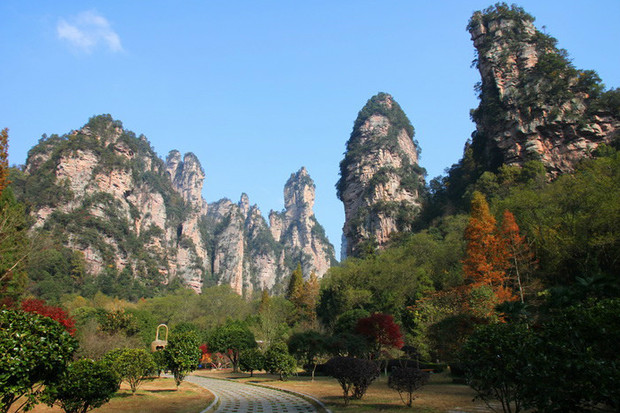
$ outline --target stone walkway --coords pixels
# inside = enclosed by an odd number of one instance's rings
[[[235,412],[290,413],[299,413],[318,412],[317,408],[310,402],[296,395],[272,389],[240,383],[197,376],[187,376],[185,380],[210,390],[219,400],[219,404],[214,412]]]

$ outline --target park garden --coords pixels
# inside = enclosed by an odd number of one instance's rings
[[[395,234],[386,248],[375,249],[371,240],[353,256],[331,268],[323,278],[303,273],[300,266],[283,280],[283,295],[258,290],[240,297],[227,285],[205,286],[200,295],[174,282],[151,289],[137,287],[137,277],[128,269],[107,268],[96,276],[86,273],[84,257],[67,247],[60,233],[30,231],[32,219],[12,191],[6,161],[8,133],[3,130],[0,145],[0,412],[18,412],[53,404],[68,412],[84,412],[124,400],[130,404],[146,391],[172,402],[170,398],[193,399],[203,393],[206,406],[210,396],[184,382],[195,371],[225,372],[224,378],[258,381],[317,395],[337,410],[354,411],[375,410],[446,411],[453,407],[437,403],[459,394],[498,411],[575,412],[620,410],[620,368],[616,348],[620,340],[620,156],[617,143],[599,146],[571,172],[550,180],[542,163],[533,159],[520,166],[500,166],[491,171],[478,164],[472,146],[467,146],[463,159],[425,189],[424,205],[412,232]],[[171,329],[165,348],[151,353],[150,347],[159,324],[165,324]],[[165,370],[172,378],[155,379]]]

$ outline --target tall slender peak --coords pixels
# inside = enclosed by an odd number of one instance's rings
[[[239,207],[243,216],[247,219],[250,209],[250,202],[249,197],[246,193],[242,193],[240,200],[238,204]]]
[[[528,161],[541,161],[551,176],[571,171],[579,160],[588,155],[601,143],[609,142],[618,129],[618,113],[612,113],[601,98],[603,87],[597,74],[590,70],[577,70],[570,61],[566,51],[556,47],[557,40],[535,28],[534,18],[519,7],[500,3],[487,9],[474,13],[467,27],[475,47],[477,55],[475,62],[481,74],[481,82],[476,85],[480,100],[478,108],[471,112],[477,127],[472,137],[472,149],[474,157],[483,170],[494,170],[503,164],[512,165],[522,165]]]
[[[181,153],[173,149],[169,153],[166,159],[166,169],[173,187],[181,196],[187,202],[198,212],[205,213],[206,204],[202,196],[202,192],[205,175],[204,171],[197,157],[192,153],[186,153],[181,160]]]
[[[269,216],[271,233],[274,239],[284,247],[284,253],[290,262],[301,262],[303,269],[304,276],[308,277],[314,271],[318,277],[322,277],[330,266],[335,262],[335,255],[333,246],[326,237],[324,230],[315,217],[313,209],[315,198],[315,185],[306,168],[302,167],[299,171],[290,175],[284,187],[284,199],[285,209],[281,212],[271,212]]]
[[[308,211],[313,214],[312,210],[315,198],[315,184],[304,166],[300,170],[292,174],[286,183],[284,189],[285,211],[291,211],[294,209],[298,211]]]
[[[391,234],[410,230],[421,205],[420,194],[424,186],[424,170],[418,165],[419,147],[414,138],[414,128],[399,104],[388,93],[379,93],[370,99],[358,114],[350,138],[347,143],[345,156],[340,165],[340,178],[337,184],[338,197],[344,203],[345,213],[345,223],[343,228],[346,251],[346,256],[358,255],[369,248],[382,247],[387,243]]]

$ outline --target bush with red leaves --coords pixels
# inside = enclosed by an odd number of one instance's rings
[[[357,333],[367,338],[370,343],[374,346],[376,355],[383,349],[396,348],[400,349],[404,345],[403,338],[399,325],[395,323],[393,318],[390,314],[376,313],[368,317],[359,319],[356,328]]]
[[[73,336],[75,333],[75,320],[66,313],[66,311],[61,308],[47,305],[43,300],[33,299],[28,299],[21,302],[21,309],[26,312],[38,314],[52,319],[58,322]]]

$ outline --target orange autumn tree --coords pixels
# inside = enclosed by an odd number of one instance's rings
[[[475,300],[475,293],[481,291],[483,287],[488,287],[492,292],[492,302],[485,305],[488,306],[516,299],[509,285],[507,270],[510,265],[508,248],[502,237],[497,231],[495,218],[490,212],[488,204],[484,196],[479,192],[475,192],[472,197],[470,219],[465,231],[466,247],[466,256],[463,262],[464,277],[470,294]],[[489,313],[493,310],[489,308]]]

